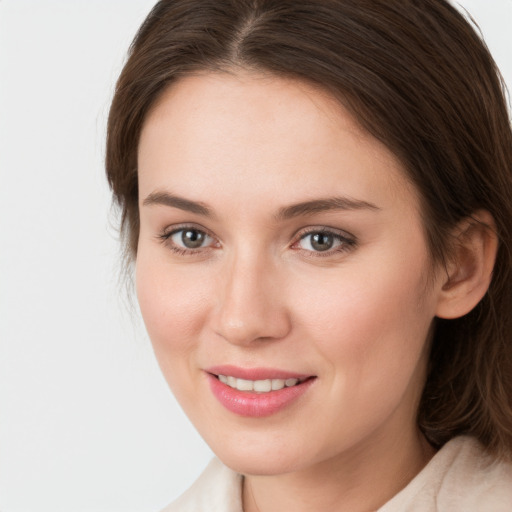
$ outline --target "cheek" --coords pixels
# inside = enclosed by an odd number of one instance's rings
[[[136,283],[138,300],[146,328],[152,343],[156,356],[165,376],[172,376],[179,370],[179,366],[189,361],[188,355],[192,353],[199,338],[204,323],[206,298],[208,294],[204,286],[204,281],[185,269],[170,266],[168,262],[159,262],[157,258],[147,258],[143,251],[139,251],[136,268]]]
[[[324,396],[327,410],[333,417],[327,429],[326,438],[336,443],[341,439],[352,442],[386,422],[393,411],[402,411],[404,423],[414,418],[424,380],[427,360],[426,340],[432,319],[431,307],[425,299],[422,280],[417,277],[422,273],[416,267],[407,272],[388,266],[386,272],[373,271],[367,267],[362,273],[353,272],[347,273],[334,284],[332,279],[320,286],[318,281],[310,294],[299,303],[302,330],[308,334],[304,336],[314,342],[316,354],[312,359],[321,362],[326,392]]]
[[[316,346],[324,361],[329,361],[334,379],[349,382],[353,389],[362,391],[369,388],[380,389],[385,381],[391,386],[403,386],[410,377],[423,353],[423,349],[434,314],[435,306],[424,285],[424,254],[417,258],[412,255],[407,266],[399,264],[381,254],[381,264],[365,265],[362,261],[360,266],[345,270],[338,276],[333,275],[321,282],[303,282],[301,287],[310,291],[300,295],[297,317],[302,326],[316,341]]]

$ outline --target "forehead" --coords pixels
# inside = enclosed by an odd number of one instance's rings
[[[362,199],[391,201],[405,194],[409,201],[417,202],[413,188],[407,182],[401,163],[386,147],[363,130],[356,121],[336,99],[321,89],[301,81],[245,72],[240,74],[204,73],[183,78],[166,90],[147,116],[141,135],[138,153],[140,195],[148,194],[159,188],[169,188],[181,194],[196,194],[214,189],[225,200],[259,195],[278,200],[303,200],[335,190],[346,195],[359,195]]]

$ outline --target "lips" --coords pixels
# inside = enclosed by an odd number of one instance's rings
[[[270,368],[244,368],[231,365],[220,365],[218,366],[211,367],[204,370],[207,372],[214,375],[223,375],[232,376],[236,378],[251,380],[282,379],[296,378],[300,381],[312,376],[305,374],[283,370]]]
[[[246,369],[229,365],[210,367],[206,371],[212,393],[225,408],[238,415],[249,417],[262,417],[274,414],[291,404],[308,390],[316,378],[313,376],[275,369],[263,368]]]

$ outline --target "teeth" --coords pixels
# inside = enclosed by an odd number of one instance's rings
[[[285,387],[285,380],[281,379],[272,379],[272,390],[277,390],[281,389]]]
[[[255,382],[248,380],[240,379],[236,379],[236,388],[241,391],[250,391],[254,390],[254,386]]]
[[[272,390],[272,381],[267,379],[268,380],[264,380],[254,381],[253,386],[254,391],[259,392],[268,392]]]
[[[232,376],[218,375],[218,379],[223,383],[235,389],[242,391],[256,391],[254,392],[262,393],[279,390],[285,387],[291,387],[296,385],[300,382],[298,378],[280,379],[275,379],[257,380],[255,381],[243,379],[238,379]]]

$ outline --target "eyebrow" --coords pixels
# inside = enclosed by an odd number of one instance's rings
[[[366,201],[358,200],[347,197],[329,197],[296,203],[279,209],[274,218],[279,221],[286,220],[300,216],[312,215],[326,211],[339,210],[365,210],[380,211],[379,207]],[[190,200],[167,192],[153,192],[146,197],[143,202],[143,206],[162,205],[172,207],[207,217],[213,217],[212,211],[205,203]]]
[[[358,200],[347,197],[330,197],[297,203],[292,205],[281,208],[276,215],[276,220],[287,220],[299,216],[311,215],[327,211],[338,210],[365,210],[380,211],[379,207],[366,201]]]
[[[208,217],[213,217],[211,210],[203,203],[190,200],[165,192],[155,192],[150,194],[144,199],[143,204],[145,206],[158,205],[162,205],[176,208],[193,213]]]

